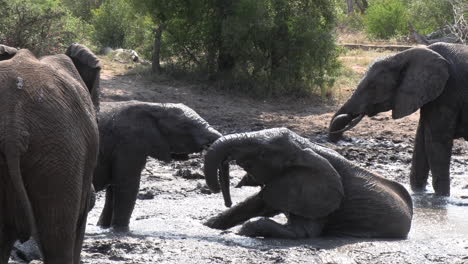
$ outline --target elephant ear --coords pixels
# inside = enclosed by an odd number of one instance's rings
[[[100,76],[101,64],[99,59],[85,46],[80,44],[74,43],[68,47],[65,53],[67,56],[71,58],[75,67],[78,71],[80,75],[88,89],[92,100],[96,110],[99,110],[99,98],[100,88],[99,84]]]
[[[394,105],[392,113],[392,118],[397,119],[406,116],[414,112],[420,108],[425,104],[434,100],[442,93],[449,77],[449,63],[441,55],[427,48],[413,48],[395,55],[394,59],[397,63],[401,63],[400,67],[402,80],[397,88],[394,100]]]
[[[338,209],[344,196],[343,186],[339,174],[327,160],[314,152],[310,149],[306,149],[301,151],[295,158],[293,165],[287,169],[285,174],[270,182],[263,188],[262,193],[264,201],[271,207],[281,211],[291,213],[313,219],[323,218]]]
[[[17,53],[17,49],[15,48],[4,45],[0,45],[0,61],[5,60],[7,60],[11,58]]]

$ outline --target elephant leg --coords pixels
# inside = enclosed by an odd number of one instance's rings
[[[113,213],[113,190],[112,186],[108,186],[106,189],[106,194],[104,207],[101,214],[99,219],[97,225],[103,228],[108,228],[111,226],[111,222]]]
[[[268,218],[264,218],[244,224],[238,234],[251,237],[261,237],[297,239],[315,237],[319,236],[322,232],[324,225],[324,220],[309,219],[299,216],[290,214],[287,225],[280,224]]]
[[[6,234],[1,230],[0,231],[0,264],[7,264],[10,257],[11,251],[12,251],[15,240],[13,237]],[[4,229],[5,228],[1,227],[0,228]]]
[[[434,190],[437,195],[450,196],[450,163],[453,141],[455,134],[458,116],[449,109],[442,107],[432,107],[426,113],[433,118],[432,122],[427,121],[424,128],[426,153],[430,169],[432,173],[432,181]],[[426,111],[422,111],[420,116],[425,116]]]
[[[417,130],[414,149],[412,158],[412,162],[410,176],[410,184],[413,191],[424,191],[426,186],[429,173],[429,166],[426,154],[425,144],[425,140],[423,119],[421,116]]]
[[[453,140],[448,140],[448,142],[436,142],[432,141],[427,143],[426,147],[428,150],[428,158],[430,167],[432,174],[432,182],[434,190],[437,195],[448,196],[450,195],[450,165],[451,153],[453,144]]]
[[[146,163],[146,155],[138,155],[138,153],[133,153],[123,152],[114,160],[113,167],[112,183],[113,195],[113,209],[111,227],[116,231],[128,231],[129,222],[136,202],[140,184],[141,173]],[[131,159],[124,155],[133,155]]]
[[[206,225],[211,228],[220,229],[224,230],[232,227],[242,223],[254,217],[261,216],[274,216],[280,212],[267,206],[261,197],[261,193],[255,195],[248,198],[242,202],[227,210],[216,216],[209,219],[205,224]]]
[[[63,207],[59,209],[55,209],[45,210],[39,213],[37,218],[39,237],[39,243],[44,259],[44,263],[50,264],[69,263],[74,263],[74,253],[76,237],[76,225],[77,221],[70,218],[71,212],[78,212],[78,208],[64,210]],[[48,220],[46,217],[53,218]],[[52,204],[51,202],[46,204]],[[47,220],[40,220],[42,219],[47,219]]]

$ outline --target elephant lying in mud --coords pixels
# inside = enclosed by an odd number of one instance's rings
[[[411,188],[415,191],[424,191],[427,182],[429,169],[432,173],[432,182],[436,194],[446,196],[450,195],[450,175],[449,170],[453,139],[462,137],[468,140],[468,46],[456,44],[438,43],[422,48],[413,48],[394,55],[379,59],[372,64],[352,96],[336,113],[332,119],[329,129],[329,140],[336,141],[340,139],[344,131],[351,129],[366,115],[371,117],[381,112],[392,110],[392,117],[396,119],[404,117],[420,109],[420,118],[417,130],[410,175]]]
[[[99,220],[98,225],[105,228],[112,227],[117,231],[124,231],[128,230],[129,221],[136,202],[140,181],[140,177],[148,156],[168,163],[175,155],[180,156],[201,151],[222,135],[211,126],[193,110],[182,104],[163,104],[134,101],[114,102],[102,103],[99,115],[100,146],[98,164],[95,171],[93,183],[97,192],[106,188],[106,201]]]
[[[48,56],[37,59],[29,50],[20,50],[0,45],[0,233],[0,263],[7,263],[15,240],[25,241],[32,236],[38,241],[45,263],[80,263],[80,255],[85,229],[91,191],[93,171],[96,165],[98,149],[98,130],[95,111],[98,105],[100,62],[90,50],[80,44],[73,44],[67,49],[66,54]]]
[[[287,224],[282,225],[268,218],[263,218],[243,224],[238,234],[253,237],[297,238],[305,238],[326,235],[390,238],[405,238],[410,230],[413,211],[411,198],[406,189],[398,183],[386,179],[355,165],[331,149],[315,144],[285,128],[277,128],[254,132],[229,135],[220,138],[211,146],[206,154],[204,167],[207,184],[213,192],[222,191],[226,206],[230,207],[231,203],[229,191],[229,161],[234,160],[243,168],[254,181],[262,185],[261,191],[226,211],[208,220],[205,224],[211,228],[227,229],[259,216],[270,217],[284,212],[288,219]]]

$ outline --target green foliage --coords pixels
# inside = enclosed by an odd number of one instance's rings
[[[153,37],[154,33],[153,32],[154,25],[150,17],[142,15],[137,15],[135,11],[128,1],[124,0],[105,0],[99,9],[92,10],[93,16],[91,20],[95,30],[92,36],[93,40],[101,47],[124,48],[134,49],[141,55],[147,58],[151,57]]]
[[[86,24],[74,17],[62,6],[60,1],[56,0],[10,0],[8,1],[0,1],[2,8],[0,19],[1,28],[0,29],[0,42],[11,46],[30,49],[37,55],[60,53],[71,43],[83,38],[84,40],[84,31],[89,29]]]
[[[128,10],[130,7],[126,0],[105,0],[100,8],[92,11],[93,14],[92,23],[95,29],[93,39],[103,46],[115,48],[123,47],[127,30],[129,18],[129,14]]]
[[[428,34],[444,27],[447,22],[453,22],[453,14],[452,7],[449,1],[445,0],[413,0],[408,2],[408,9],[410,21],[418,32],[422,34]]]
[[[178,16],[168,21],[168,26],[164,38],[163,58],[168,62],[168,66],[178,72],[182,69],[191,72],[201,72],[219,81],[222,87],[261,96],[273,96],[287,94],[298,94],[329,86],[333,81],[338,65],[336,48],[332,34],[334,23],[334,7],[330,1],[296,1],[274,0],[265,1],[247,0],[239,0],[232,6],[220,6],[220,1],[208,1],[192,6],[188,9],[179,9]],[[223,65],[220,65],[221,53],[227,54],[226,60],[234,66],[223,69]],[[220,16],[219,12],[226,12],[228,16]]]
[[[388,39],[395,36],[403,35],[408,32],[408,17],[407,8],[401,0],[375,0],[371,2],[369,7],[366,12],[364,19],[367,33],[372,37],[382,39]]]
[[[103,1],[104,0],[61,0],[64,5],[71,13],[74,17],[77,17],[84,20],[85,21],[89,22],[92,17],[92,10],[95,9],[99,8]]]

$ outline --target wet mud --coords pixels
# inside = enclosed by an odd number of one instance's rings
[[[468,263],[468,181],[463,172],[467,166],[467,144],[463,140],[457,143],[452,161],[453,195],[449,198],[440,198],[432,195],[430,184],[426,193],[412,195],[415,209],[412,228],[407,239],[403,240],[336,238],[331,237],[295,240],[247,238],[236,235],[239,227],[225,231],[213,230],[203,225],[204,221],[225,209],[221,194],[210,194],[202,177],[202,154],[191,155],[190,161],[165,164],[149,158],[143,176],[139,199],[131,221],[131,233],[123,235],[116,234],[109,230],[103,230],[95,226],[105,198],[100,193],[96,208],[91,212],[83,254],[85,263],[416,263]],[[335,145],[327,142],[325,137],[318,136],[314,141],[335,149],[347,158],[388,178],[401,182],[409,189],[407,175],[409,169],[412,146],[412,142],[394,142],[385,138],[368,140],[349,138]],[[240,167],[233,165],[231,186],[233,202],[236,203],[257,192],[259,188],[253,187],[233,188],[244,174]],[[274,219],[284,223],[285,217],[281,215]]]
[[[435,197],[429,181],[426,194],[412,194],[414,205],[414,216],[411,230],[406,240],[393,240],[324,237],[298,240],[247,238],[236,235],[239,227],[224,231],[211,229],[203,225],[206,220],[226,209],[221,194],[212,194],[205,184],[202,171],[202,154],[191,154],[189,160],[164,163],[149,158],[143,173],[137,203],[131,220],[129,233],[121,234],[95,226],[104,203],[104,192],[98,193],[96,205],[89,215],[82,255],[82,263],[141,263],[372,263],[448,263],[455,264],[468,263],[468,154],[468,143],[458,139],[454,145],[451,167],[452,185],[452,196],[448,198]],[[105,71],[102,77],[103,101],[116,101],[133,99],[160,102],[182,102],[195,110],[217,129],[225,134],[273,127],[284,126],[318,143],[334,149],[350,160],[389,179],[400,182],[409,190],[409,172],[418,113],[398,120],[391,120],[389,112],[370,118],[364,118],[358,126],[346,133],[344,140],[334,144],[327,141],[326,134],[328,123],[337,107],[318,103],[313,100],[298,100],[256,101],[197,88],[148,83],[135,76],[115,76]],[[231,169],[231,191],[234,204],[259,191],[258,187],[233,188],[244,174],[242,169],[234,165]],[[279,215],[274,219],[283,223],[286,217]]]

